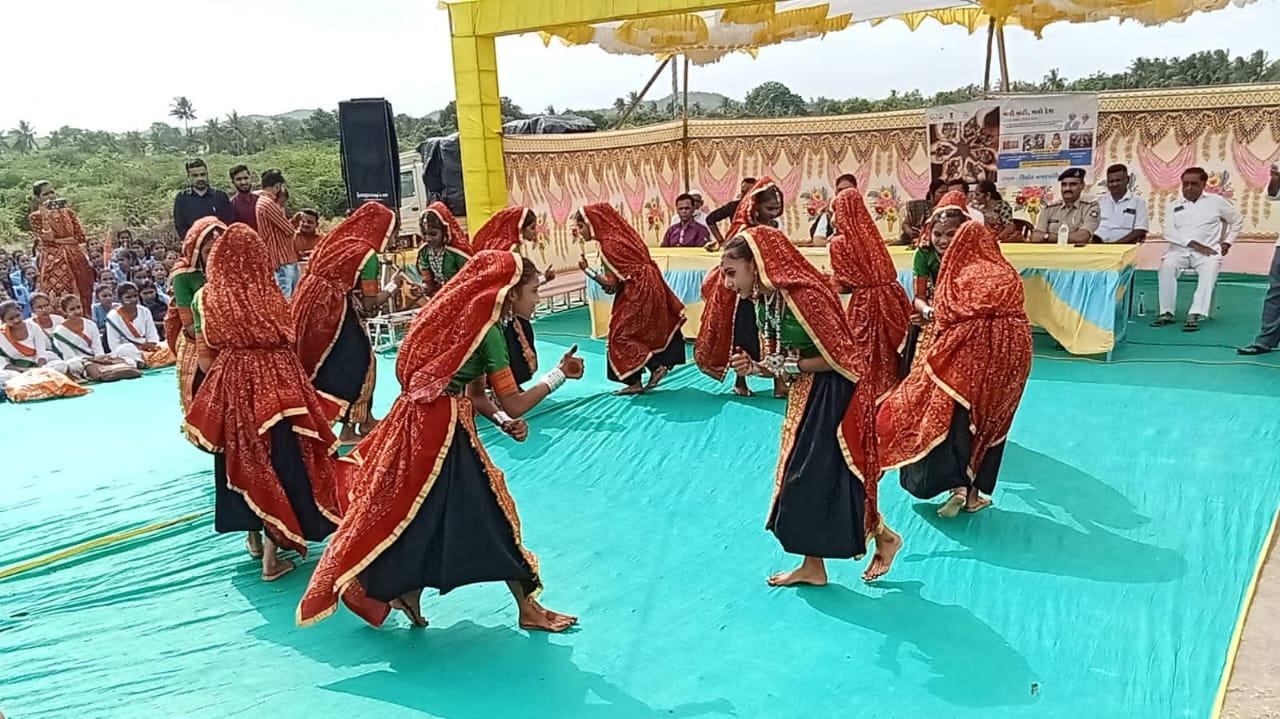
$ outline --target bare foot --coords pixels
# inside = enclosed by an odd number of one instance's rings
[[[274,582],[289,573],[295,569],[294,563],[286,559],[276,558],[264,564],[263,572],[261,577],[264,582]]]
[[[948,498],[939,508],[937,511],[938,516],[945,518],[953,518],[957,516],[966,502],[967,493],[963,490],[954,490]]]
[[[873,581],[887,574],[896,556],[903,544],[901,536],[885,525],[875,540],[875,552],[871,563],[863,575],[864,581]]]
[[[636,395],[644,393],[645,387],[641,384],[638,383],[633,385],[629,385],[623,389],[619,390],[614,394],[617,396],[625,396]]]
[[[656,370],[652,371],[650,379],[645,389],[655,389],[671,370],[667,367],[658,367]]]
[[[824,562],[817,558],[806,557],[800,566],[788,572],[777,573],[767,579],[768,585],[776,587],[802,585],[823,586],[827,585],[827,576]]]
[[[577,622],[577,618],[548,610],[532,599],[527,599],[522,603],[519,613],[519,626],[523,629],[533,631],[542,631],[557,633],[565,631]]]
[[[261,533],[252,531],[246,534],[246,548],[250,556],[255,559],[261,559],[263,554],[263,543]]]
[[[420,628],[424,628],[428,626],[429,622],[421,613],[420,608],[415,600],[407,600],[402,597],[392,600],[388,603],[392,608],[403,612],[410,620],[413,627]]]
[[[749,387],[744,377],[739,376],[732,390],[734,395],[741,397],[753,397],[754,393]]]
[[[964,512],[972,514],[977,513],[991,506],[992,500],[982,496],[977,491],[973,491],[972,496],[977,498],[969,502],[964,507]]]
[[[780,399],[784,399],[788,397],[789,389],[783,380],[775,378],[774,381],[773,397]]]

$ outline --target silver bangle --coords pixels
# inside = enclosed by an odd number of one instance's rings
[[[545,385],[548,389],[548,394],[552,394],[558,390],[566,381],[566,377],[563,371],[557,367],[550,371],[539,380],[540,383]]]
[[[495,425],[501,427],[515,420],[504,411],[500,410],[495,413],[492,419]]]

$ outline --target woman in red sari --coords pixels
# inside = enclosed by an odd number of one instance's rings
[[[760,336],[754,306],[750,299],[742,299],[716,291],[724,282],[717,267],[704,280],[701,293],[704,300],[703,321],[695,345],[695,361],[703,372],[722,382],[727,372],[727,366],[708,359],[712,357],[728,357],[731,350],[741,350],[758,362],[761,358]],[[783,213],[783,195],[771,177],[763,177],[740,200],[728,233],[723,236],[732,239],[746,228],[756,226],[777,227],[777,219]],[[734,394],[745,397],[753,396],[745,376],[738,374],[733,390]],[[774,381],[774,396],[781,399],[787,395],[785,385],[779,380]],[[709,246],[713,251],[719,247]]]
[[[535,598],[541,588],[537,558],[523,546],[520,521],[502,471],[493,465],[476,430],[476,413],[483,415],[520,442],[527,436],[528,426],[520,417],[570,379],[581,378],[584,366],[571,349],[555,368],[525,392],[517,389],[506,355],[506,344],[497,323],[502,316],[528,311],[539,302],[537,268],[511,252],[480,251],[415,318],[396,361],[401,392],[386,417],[344,462],[347,493],[342,523],[322,556],[298,609],[298,623],[306,627],[335,613],[340,599],[366,622],[380,627],[392,609],[403,611],[415,626],[427,626],[419,605],[423,588],[434,587],[444,594],[466,584],[504,580],[515,598],[521,628],[556,632],[568,629],[577,619],[542,607]],[[487,398],[486,385],[491,388],[498,405]]]
[[[294,292],[290,304],[299,360],[307,376],[318,393],[331,401],[336,410],[329,422],[342,421],[341,442],[353,444],[376,427],[370,406],[376,377],[375,358],[371,342],[361,319],[363,313],[385,303],[396,285],[378,286],[379,256],[396,229],[396,213],[379,203],[370,201],[363,205],[330,231],[311,254],[307,270]]]
[[[181,408],[184,414],[189,408],[198,369],[198,352],[195,340],[192,309],[195,295],[206,283],[205,269],[210,251],[215,241],[228,228],[218,217],[208,216],[196,220],[187,234],[182,247],[182,257],[175,265],[169,275],[172,302],[164,318],[166,342],[176,359]]]
[[[762,332],[763,360],[758,362],[741,350],[707,359],[733,368],[738,373],[780,378],[790,384],[772,500],[766,524],[787,552],[804,556],[801,565],[792,571],[775,574],[768,579],[772,586],[823,585],[827,580],[824,558],[863,558],[871,541],[875,543],[875,556],[862,576],[869,582],[886,574],[903,542],[885,523],[877,507],[877,485],[881,475],[874,432],[875,398],[871,385],[860,381],[867,372],[867,347],[849,328],[842,307],[827,278],[805,259],[784,234],[771,228],[757,227],[743,231],[724,245],[720,267],[723,283],[716,291],[755,301]],[[727,314],[712,331],[729,333]]]
[[[605,292],[614,296],[607,340],[608,379],[627,385],[618,395],[634,395],[655,388],[674,366],[686,363],[684,337],[680,329],[685,322],[684,307],[667,284],[643,240],[630,224],[608,203],[598,203],[585,206],[574,217],[579,235],[584,242],[594,240],[598,242],[607,269],[602,275],[586,268],[585,257],[581,263],[591,279],[601,285]],[[649,369],[650,379],[647,385],[642,382],[644,369]]]
[[[946,492],[952,493],[937,512],[944,517],[982,510],[991,504],[989,497],[994,490],[1006,439],[1030,370],[1032,348],[1030,326],[1025,313],[1023,286],[1019,274],[1002,255],[995,234],[977,221],[965,221],[952,240],[939,243],[935,228],[935,248],[943,257],[931,308],[936,332],[922,360],[880,406],[877,422],[880,459],[884,469],[900,468],[900,483],[912,495],[925,500]]]
[[[35,184],[32,190],[37,202],[37,209],[28,216],[38,246],[37,257],[39,272],[37,288],[49,296],[61,298],[67,294],[76,294],[85,308],[91,305],[95,274],[85,253],[86,237],[76,213],[66,206],[65,199],[58,198],[56,188],[49,182],[43,181]]]
[[[852,295],[845,311],[848,323],[858,342],[867,346],[869,352],[867,370],[861,381],[869,385],[877,402],[881,401],[898,382],[902,352],[905,348],[912,309],[910,300],[897,279],[897,272],[887,248],[860,194],[855,190],[844,190],[833,201],[834,223],[838,233],[828,244],[834,279],[840,291]]]
[[[203,374],[186,418],[185,430],[191,440],[215,455],[215,530],[221,533],[266,531],[267,538],[262,555],[262,580],[272,582],[295,568],[291,562],[277,558],[276,545],[306,554],[308,541],[321,541],[333,531],[340,516],[334,456],[338,443],[328,424],[333,411],[315,392],[299,364],[287,303],[276,283],[266,246],[249,226],[237,222],[216,243],[208,260],[208,281],[196,296],[193,317]],[[250,539],[250,554],[258,554]]]
[[[506,208],[498,212],[478,230],[472,242],[475,251],[490,250],[521,252],[522,242],[535,243],[538,235],[536,214],[530,208],[518,206]],[[536,351],[536,339],[531,316],[514,315],[503,323],[502,329],[507,342],[512,371],[518,384],[523,385],[530,380],[539,367]],[[542,277],[543,284],[556,278],[554,270],[547,266]]]

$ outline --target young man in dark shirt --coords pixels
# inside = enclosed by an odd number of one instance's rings
[[[726,241],[718,226],[720,222],[727,220],[731,221],[737,210],[739,202],[758,181],[754,178],[743,178],[740,188],[740,192],[737,198],[714,210],[706,216],[706,220],[711,233],[717,244],[722,245]]]
[[[245,164],[238,164],[229,170],[229,176],[235,189],[235,194],[231,199],[232,208],[236,222],[244,223],[257,230],[256,212],[257,196],[253,191],[252,175],[250,170]]]
[[[207,216],[216,216],[225,223],[230,224],[234,222],[235,218],[230,200],[226,193],[210,186],[208,168],[202,159],[189,160],[185,165],[189,186],[177,194],[174,201],[173,214],[174,223],[179,239],[184,239],[187,232],[197,219]]]

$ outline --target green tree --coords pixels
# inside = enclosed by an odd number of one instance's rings
[[[183,122],[185,131],[189,136],[190,132],[189,123],[197,118],[195,109],[191,101],[186,96],[178,96],[173,98],[168,115]]]
[[[303,132],[309,140],[318,141],[337,140],[339,136],[339,128],[336,113],[318,109],[303,122]]]
[[[745,110],[753,117],[779,117],[802,116],[808,114],[808,108],[803,98],[789,89],[786,85],[775,81],[769,81],[749,91],[744,101]]]
[[[38,145],[34,128],[28,121],[19,121],[18,125],[11,131],[10,147],[19,154],[24,155],[30,154],[38,150]]]
[[[122,139],[121,146],[124,152],[134,157],[137,157],[145,154],[147,146],[146,139],[142,132],[135,131],[127,131]]]

